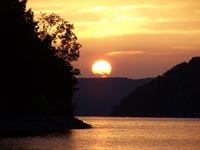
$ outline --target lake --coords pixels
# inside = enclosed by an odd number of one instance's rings
[[[0,138],[0,150],[200,150],[200,119],[190,118],[140,118],[118,117],[77,117],[87,123],[91,124],[94,127],[91,129],[77,129],[61,134],[52,134],[43,136],[10,138]]]

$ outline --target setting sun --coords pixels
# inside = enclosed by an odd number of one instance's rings
[[[1,37],[10,37],[1,39],[1,43],[5,45],[1,52],[1,60],[2,64],[0,78],[1,87],[0,100],[0,150],[54,150],[78,150],[148,150],[171,150],[200,150],[200,43],[200,0],[75,0],[6,0],[1,2],[0,17],[2,21],[0,33]]]
[[[101,76],[102,77],[104,77],[110,74],[112,69],[110,63],[104,60],[99,60],[95,62],[92,66],[92,71],[93,73]]]
[[[137,78],[156,77],[156,76],[164,73],[169,68],[182,61],[189,61],[191,57],[200,55],[200,5],[200,0],[171,0],[167,1],[157,0],[133,0],[118,0],[117,2],[114,0],[109,1],[105,0],[84,1],[82,0],[69,1],[61,0],[28,0],[28,8],[31,8],[34,12],[34,18],[36,19],[41,16],[41,12],[49,14],[52,12],[60,16],[74,25],[74,32],[82,46],[80,52],[81,56],[77,62],[73,62],[81,72],[81,77],[91,77],[98,76],[91,69],[91,60],[98,58],[104,58],[112,61],[112,66],[118,66],[112,72],[112,76],[119,77]]]

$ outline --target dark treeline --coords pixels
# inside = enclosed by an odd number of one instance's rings
[[[157,117],[155,116],[168,117],[200,117],[200,57],[193,57],[188,63],[186,62],[181,63],[169,70],[161,76],[159,76],[152,80],[151,82],[137,88],[121,101],[120,105],[113,109],[113,115],[118,116],[150,116]]]
[[[47,34],[47,30],[43,29],[43,31],[38,32],[39,27],[37,22],[33,19],[34,15],[31,9],[27,10],[26,7],[27,0],[5,0],[1,2],[0,15],[1,21],[0,25],[1,47],[1,68],[0,83],[1,87],[0,100],[0,115],[35,115],[39,114],[62,115],[73,117],[73,106],[72,99],[74,88],[77,82],[76,81],[75,75],[79,74],[79,70],[73,68],[70,62],[77,59],[79,56],[79,52],[80,44],[76,43],[77,39],[71,30],[73,29],[73,26],[69,24],[54,14],[49,17],[49,18],[43,14],[43,19],[48,19],[55,22],[64,22],[65,26],[66,32],[61,35],[61,30],[57,31],[61,36]],[[63,38],[60,47],[56,47],[52,46],[52,41],[56,41],[55,37],[58,38]],[[73,43],[70,48],[63,45]],[[59,54],[57,49],[61,50]],[[68,38],[66,42],[66,38]]]

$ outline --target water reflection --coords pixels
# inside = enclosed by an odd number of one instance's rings
[[[71,141],[70,141],[72,133],[70,130],[68,130],[63,133],[56,133],[44,134],[36,136],[18,137],[13,137],[1,138],[0,141],[0,150],[66,150],[62,148],[65,145],[70,145]],[[69,148],[71,147],[66,147]]]
[[[162,118],[116,118],[106,117],[108,118],[100,117],[82,117],[80,119],[94,126],[94,128],[90,129],[77,130],[72,130],[63,134],[53,134],[42,136],[14,138],[5,138],[0,140],[0,150],[148,150],[178,150],[182,149],[187,150],[200,150],[200,119]]]

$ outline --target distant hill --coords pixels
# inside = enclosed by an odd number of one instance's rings
[[[183,62],[175,66],[162,75],[157,77],[150,82],[144,85],[139,87],[132,92],[120,102],[119,106],[113,107],[113,116],[148,116],[181,117],[200,117],[200,57],[194,57],[188,62]]]
[[[74,102],[77,107],[75,110],[75,115],[84,116],[82,115],[93,116],[105,116],[110,115],[114,104],[119,104],[120,100],[129,93],[137,87],[152,80],[151,78],[143,79],[135,79],[121,78],[115,77],[117,78],[78,78],[78,82],[79,82],[77,87],[79,90],[75,92],[74,97]]]

